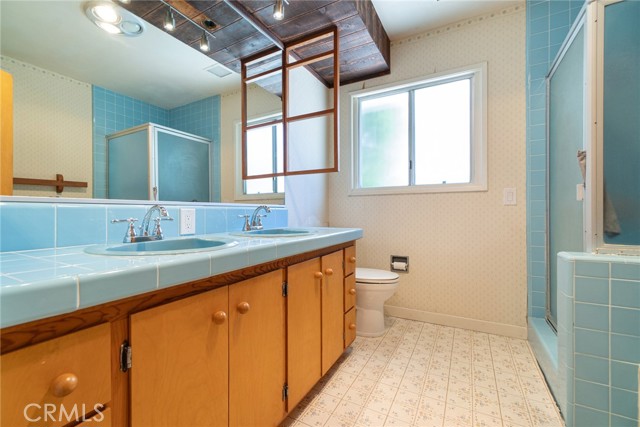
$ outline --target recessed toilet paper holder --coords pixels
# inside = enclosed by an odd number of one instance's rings
[[[390,270],[395,272],[399,272],[408,273],[409,269],[409,256],[396,256],[392,255],[390,258]]]

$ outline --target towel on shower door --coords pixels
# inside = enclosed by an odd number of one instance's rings
[[[620,234],[621,230],[616,211],[607,193],[605,185],[603,181],[603,214],[604,218],[603,223],[604,233],[610,236],[615,236]],[[583,179],[583,186],[586,179],[586,158],[587,154],[585,150],[578,150],[577,155],[579,165]]]

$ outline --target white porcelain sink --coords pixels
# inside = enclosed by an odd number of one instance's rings
[[[92,246],[85,249],[85,252],[92,254],[118,256],[170,255],[220,250],[235,246],[239,243],[232,239],[222,237],[209,239],[203,238],[192,237],[190,238],[183,238],[142,242]]]
[[[273,229],[266,229],[246,231],[235,232],[229,233],[232,235],[250,237],[275,238],[278,237],[296,237],[310,235],[316,232],[312,230],[293,228],[275,228]]]

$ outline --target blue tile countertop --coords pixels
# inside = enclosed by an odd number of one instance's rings
[[[237,240],[239,244],[227,249],[189,254],[150,256],[115,256],[93,255],[84,252],[85,246],[81,246],[0,253],[0,327],[6,327],[64,313],[187,282],[205,278],[270,261],[351,241],[362,237],[362,230],[354,228],[308,228],[315,232],[308,236],[282,238],[239,237],[226,233],[197,236],[204,238],[226,237]]]

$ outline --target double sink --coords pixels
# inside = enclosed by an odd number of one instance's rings
[[[203,238],[205,237],[190,237],[188,238],[180,238],[108,245],[99,245],[86,248],[85,252],[92,254],[118,256],[170,255],[220,250],[229,248],[238,245],[238,241],[231,238],[221,237]],[[246,237],[277,238],[306,236],[315,233],[311,230],[290,228],[276,228],[272,229],[263,229],[228,233],[233,236]]]

